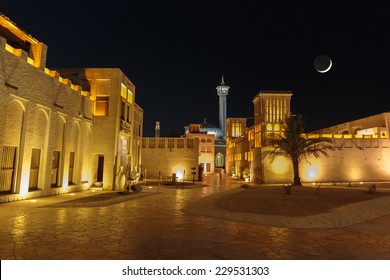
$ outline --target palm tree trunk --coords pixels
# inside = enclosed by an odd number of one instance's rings
[[[299,163],[298,159],[294,159],[296,158],[292,159],[294,175],[294,181],[293,185],[298,186],[302,186],[302,184],[300,180],[299,171]]]

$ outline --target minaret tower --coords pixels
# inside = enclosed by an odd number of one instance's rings
[[[229,88],[230,87],[225,85],[223,76],[222,74],[221,84],[216,88],[218,96],[219,96],[219,125],[223,132],[225,138],[226,134],[226,128],[227,108],[227,100],[226,96],[228,95]]]
[[[160,136],[160,122],[157,121],[155,127],[155,138],[159,138]]]

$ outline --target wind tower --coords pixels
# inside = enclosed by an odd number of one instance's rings
[[[224,137],[226,137],[226,127],[227,109],[227,100],[226,96],[228,95],[229,87],[230,86],[225,85],[224,78],[222,74],[221,84],[215,89],[217,90],[217,94],[219,97],[219,125],[223,132]]]

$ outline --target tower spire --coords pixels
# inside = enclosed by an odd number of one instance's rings
[[[227,108],[227,100],[226,96],[228,95],[229,91],[229,86],[225,85],[224,78],[222,74],[221,83],[216,89],[217,90],[217,94],[219,97],[219,121],[220,127],[222,130],[225,138],[226,132],[226,128]]]

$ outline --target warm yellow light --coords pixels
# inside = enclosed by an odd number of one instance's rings
[[[128,95],[127,99],[130,104],[133,104],[133,94],[131,90],[129,88],[128,90]]]
[[[352,166],[351,165],[348,171],[350,180],[355,181],[356,181],[361,179],[361,175],[362,173],[360,167],[361,166],[355,165]]]
[[[58,78],[60,82],[66,85],[68,84],[69,80],[70,79],[62,78],[60,75]]]
[[[37,199],[32,199],[29,201],[33,203],[37,202]]]
[[[321,137],[326,138],[332,138],[332,134],[328,133],[329,134],[321,134]]]
[[[84,96],[88,96],[89,94],[89,92],[87,91],[81,90],[81,94]],[[92,97],[91,100],[93,100]]]
[[[183,178],[183,171],[179,170],[178,170],[175,172],[176,174],[177,179],[182,180]]]
[[[287,172],[288,168],[290,163],[288,159],[284,157],[276,157],[272,164],[272,167],[275,173],[279,173],[278,174]]]
[[[306,162],[303,162],[302,165],[302,178],[305,180],[309,181],[313,181],[319,178],[320,176],[320,170],[321,170],[320,166],[321,166],[319,161],[315,159],[313,160],[311,160],[310,163]]]
[[[27,197],[28,193],[29,183],[29,169],[26,168],[27,164],[25,164],[24,169],[22,173],[21,180],[20,188],[19,197],[23,199]]]
[[[75,193],[71,193],[68,195],[73,196],[75,195]]]
[[[307,138],[319,138],[319,134],[309,134],[308,133]]]
[[[56,71],[55,70],[51,70],[47,68],[45,68],[44,71],[46,74],[52,77],[55,77],[56,73]]]
[[[5,49],[11,53],[18,57],[21,57],[22,53],[22,49],[16,49],[11,46],[7,44],[5,44]]]
[[[70,85],[71,87],[74,91],[78,91],[79,89],[79,85],[70,84],[72,85]]]
[[[307,178],[312,180],[317,178],[318,176],[318,167],[316,166],[310,166],[307,170]]]
[[[121,85],[121,97],[125,99],[126,101],[127,97],[127,88],[122,82]]]
[[[27,57],[27,61],[29,64],[34,66],[35,62],[34,59],[33,59],[29,57]]]

